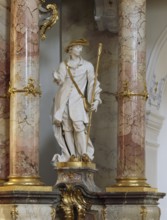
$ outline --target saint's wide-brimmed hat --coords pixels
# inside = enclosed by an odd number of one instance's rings
[[[89,45],[89,42],[85,39],[76,39],[78,40],[74,40],[69,43],[65,48],[65,52],[68,53],[70,48],[70,47],[78,45],[87,46]]]

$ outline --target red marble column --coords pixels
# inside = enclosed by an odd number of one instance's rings
[[[9,30],[10,32],[9,23],[9,11],[10,5],[9,1],[4,0],[0,0],[0,12],[1,18],[0,25],[1,23],[0,34],[0,183],[5,181],[7,178],[9,174],[9,100],[6,96],[8,88],[9,82],[10,69],[9,60],[9,34],[10,36]]]
[[[146,0],[121,0],[119,3],[119,68],[118,91],[118,153],[117,184],[121,186],[147,186],[145,178],[145,107],[147,92],[145,82],[146,62],[145,31],[146,17],[145,19],[146,7]]]
[[[41,185],[39,178],[39,102],[39,96],[38,92],[39,84],[39,33],[38,21],[39,17],[38,0],[11,0],[11,39],[10,43],[11,65],[11,76],[10,80],[11,84],[10,115],[10,166],[9,185]]]

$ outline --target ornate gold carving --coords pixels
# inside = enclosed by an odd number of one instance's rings
[[[147,89],[146,83],[144,83],[144,88],[143,92],[139,93],[135,93],[129,89],[129,82],[127,81],[126,80],[123,84],[123,90],[121,92],[117,93],[111,93],[116,96],[115,97],[118,99],[123,97],[123,98],[125,97],[129,98],[133,96],[140,96],[144,98],[146,100],[148,99],[149,95]]]
[[[77,210],[77,214],[78,218],[76,219],[81,220],[85,220],[86,210],[90,209],[90,205],[84,198],[80,189],[76,189],[71,185],[66,185],[66,188],[64,189],[60,189],[62,194],[62,200],[60,206],[60,208],[64,211],[65,217],[66,220],[73,220],[74,218],[74,208]]]
[[[12,87],[12,86],[9,82],[9,87],[8,91],[9,95],[17,93],[25,93],[25,95],[29,95],[32,94],[34,96],[41,95],[41,91],[40,86],[35,87],[35,82],[31,77],[30,79],[29,77],[27,86],[23,87],[25,88],[19,89]]]
[[[10,213],[11,215],[11,219],[13,220],[17,220],[17,219],[19,215],[18,208],[17,210],[17,205],[13,205],[12,209]]]
[[[146,220],[147,215],[148,211],[147,213],[147,208],[145,206],[141,206],[141,212],[140,210],[141,220]]]
[[[53,220],[55,220],[56,216],[56,211],[55,207],[51,206],[51,214],[50,212],[51,218]]]
[[[106,220],[107,210],[107,208],[104,204],[102,211],[102,220]]]
[[[49,4],[45,7],[47,11],[48,12],[52,12],[52,16],[48,19],[47,17],[44,22],[40,27],[40,35],[42,40],[45,40],[46,38],[46,32],[47,30],[52,28],[52,27],[57,21],[59,17],[58,16],[58,12],[57,5],[55,4]],[[45,2],[45,0],[41,0],[41,4],[44,4]]]

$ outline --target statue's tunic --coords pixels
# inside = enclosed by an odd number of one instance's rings
[[[69,114],[72,121],[83,121],[84,123],[88,123],[88,117],[83,104],[83,100],[80,94],[79,94],[68,73],[67,70],[66,66],[64,62],[62,62],[59,67],[58,71],[54,73],[54,77],[60,86],[57,92],[56,92],[54,104],[54,111],[53,120],[57,120],[61,122],[64,110],[67,103],[68,101],[69,110]],[[86,96],[88,101],[91,102],[91,98],[94,81],[94,69],[93,65],[89,62],[82,59],[81,60],[76,70],[71,67],[71,71],[74,79],[82,93]],[[99,94],[101,90],[99,86],[99,82],[97,81],[95,100],[99,100],[100,103],[101,101],[99,97]]]

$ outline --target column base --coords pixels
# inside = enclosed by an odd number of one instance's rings
[[[44,184],[45,183],[41,182],[40,178],[38,176],[36,177],[31,177],[27,176],[23,177],[9,176],[9,181],[4,183],[5,186],[11,186],[15,185],[22,186],[43,186]]]
[[[151,188],[151,186],[150,185],[146,183],[146,179],[144,178],[117,178],[117,183],[114,185],[110,187],[108,187],[106,188],[106,192],[157,192],[157,189],[155,188]]]

